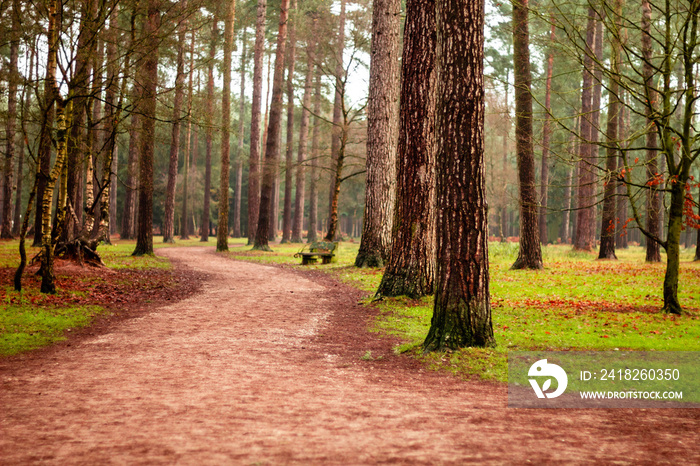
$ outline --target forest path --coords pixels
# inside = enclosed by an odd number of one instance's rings
[[[428,371],[410,358],[392,354],[392,342],[365,331],[370,309],[356,304],[359,293],[322,275],[230,260],[215,254],[211,248],[167,248],[158,252],[189,268],[209,274],[200,292],[188,299],[150,311],[143,316],[121,322],[107,334],[78,341],[44,358],[40,353],[0,364],[0,463],[105,464],[372,464],[376,463],[421,464],[488,463],[562,461],[580,463],[700,463],[700,410],[518,410],[506,408],[506,391],[502,386],[481,382],[465,382],[446,374]],[[369,350],[374,360],[360,359]]]

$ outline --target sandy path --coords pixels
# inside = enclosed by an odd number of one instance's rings
[[[57,464],[157,464],[311,464],[424,463],[435,464],[563,461],[585,463],[700,463],[700,410],[507,410],[504,389],[493,384],[461,381],[449,376],[426,371],[406,357],[393,356],[390,341],[378,339],[362,330],[368,310],[356,305],[357,293],[326,278],[293,271],[224,259],[205,248],[172,248],[159,251],[188,267],[210,273],[200,294],[119,324],[111,333],[82,340],[47,357],[31,356],[0,362],[0,464],[52,463]],[[367,349],[383,359],[368,362],[359,358]]]

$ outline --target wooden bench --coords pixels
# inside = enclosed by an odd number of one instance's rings
[[[295,258],[302,257],[302,265],[315,264],[320,256],[323,264],[327,264],[332,262],[335,256],[335,252],[338,246],[337,242],[318,241],[308,244],[309,250],[306,252],[303,250],[295,254]]]

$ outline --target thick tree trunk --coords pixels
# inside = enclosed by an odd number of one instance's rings
[[[224,55],[223,72],[222,117],[221,160],[221,171],[219,191],[217,238],[217,252],[228,251],[229,213],[229,203],[230,147],[230,107],[231,85],[231,72],[232,68],[231,57],[233,49],[235,8],[235,0],[228,0],[228,10],[225,17],[224,44],[223,51]]]
[[[311,157],[310,183],[309,200],[309,226],[307,236],[307,241],[311,243],[317,240],[318,220],[318,191],[317,187],[318,175],[318,158],[320,155],[320,126],[322,122],[320,117],[322,93],[321,86],[321,71],[319,67],[316,72],[314,96],[314,124],[312,132]]]
[[[438,83],[436,119],[437,151],[436,164],[437,198],[437,272],[434,308],[430,329],[424,344],[424,351],[452,349],[468,346],[493,346],[495,342],[492,327],[489,291],[488,238],[484,158],[483,3],[464,0],[437,0],[437,74],[441,77]]]
[[[158,48],[160,41],[158,37],[161,19],[160,6],[160,0],[143,0],[147,7],[148,15],[144,25],[144,45],[142,62],[140,66],[140,78],[138,84],[141,97],[138,110],[142,116],[142,127],[140,137],[139,178],[139,202],[138,209],[137,242],[133,255],[137,256],[153,254],[153,170],[155,142],[156,92],[158,82]]]
[[[242,44],[240,86],[240,98],[238,135],[238,141],[235,170],[236,172],[233,209],[233,236],[237,238],[242,236],[241,227],[241,210],[242,192],[243,170],[243,152],[245,124],[245,100],[246,66],[247,57],[246,50],[247,41],[246,38],[246,30],[244,27],[242,38]]]
[[[340,9],[337,41],[335,51],[334,87],[335,93],[333,111],[333,122],[331,130],[331,146],[330,177],[328,203],[328,223],[333,216],[333,199],[336,189],[335,185],[337,168],[336,166],[339,155],[343,130],[343,117],[342,113],[343,101],[345,93],[345,69],[343,59],[345,44],[346,0],[341,0],[340,5]]]
[[[374,0],[372,23],[372,41],[370,53],[370,74],[368,106],[367,148],[364,223],[360,247],[355,262],[355,267],[382,267],[388,262],[391,250],[392,226],[396,184],[396,151],[398,139],[398,116],[400,45],[400,24],[401,0]]]
[[[275,218],[271,204],[274,200],[275,178],[277,168],[280,146],[280,138],[282,103],[282,87],[284,75],[284,63],[287,35],[287,22],[289,7],[289,0],[282,0],[280,8],[280,14],[272,91],[272,96],[263,170],[262,187],[260,201],[260,208],[255,243],[253,249],[269,251],[270,220]]]
[[[209,51],[207,90],[206,111],[205,119],[206,129],[205,154],[205,168],[204,189],[203,210],[201,223],[200,238],[200,242],[208,242],[210,229],[211,175],[211,164],[213,140],[214,126],[213,118],[214,112],[214,63],[216,55],[216,50],[218,31],[218,18],[215,12],[212,22],[212,28]]]
[[[391,255],[377,292],[377,296],[393,296],[406,295],[414,299],[433,293],[435,274],[435,95],[436,88],[435,57],[436,38],[435,33],[435,0],[408,0],[406,7],[406,22],[403,49],[397,168],[397,184]]]
[[[617,259],[615,252],[616,213],[617,208],[615,195],[617,187],[616,181],[618,162],[620,155],[614,146],[619,143],[618,127],[621,104],[619,98],[619,84],[621,44],[617,35],[612,33],[611,56],[611,73],[609,83],[609,103],[607,115],[606,142],[607,147],[606,170],[604,193],[603,214],[600,233],[601,241],[598,259]],[[613,16],[615,20],[615,30],[619,31],[622,8],[622,0],[615,0]]]
[[[592,99],[593,81],[593,72],[596,37],[596,18],[597,14],[593,8],[589,6],[586,34],[586,50],[584,59],[580,131],[582,140],[579,145],[579,173],[577,177],[578,183],[576,226],[574,237],[574,250],[591,251],[595,244],[594,232],[595,222],[594,208],[595,194],[595,175],[593,166],[595,162],[595,153],[596,149],[592,141],[593,136],[596,131],[593,127],[592,119],[593,105]]]
[[[252,100],[249,168],[248,199],[248,244],[253,244],[256,236],[260,206],[260,155],[261,121],[262,81],[265,34],[265,24],[267,0],[258,0],[257,11],[256,32],[254,55],[253,93]]]
[[[648,0],[642,0],[641,42],[643,59],[642,71],[645,84],[646,98],[650,104],[645,106],[647,128],[646,135],[646,170],[647,182],[654,180],[658,171],[657,161],[658,157],[657,146],[658,148],[657,129],[653,124],[652,115],[653,109],[657,96],[653,80],[653,59],[651,22],[652,8]],[[646,208],[646,229],[649,233],[658,237],[660,236],[660,225],[659,218],[661,203],[659,192],[653,186],[647,191]],[[655,241],[647,238],[646,245],[646,262],[661,262],[660,245]]]
[[[555,35],[556,28],[553,16],[551,19],[550,42],[550,49],[548,54],[547,63],[545,91],[545,109],[547,113],[544,120],[543,129],[541,171],[540,201],[539,214],[539,232],[541,244],[548,244],[547,217],[549,177],[549,155],[551,132],[551,123],[549,114],[551,111],[551,87],[553,70]]]
[[[173,105],[172,122],[166,195],[164,210],[163,227],[163,243],[174,243],[174,229],[175,199],[178,174],[178,164],[180,145],[181,119],[183,96],[184,98],[184,84],[185,78],[184,61],[186,34],[186,21],[180,23],[178,34],[178,43],[176,67],[175,90]]]
[[[539,269],[543,268],[541,249],[539,237],[533,144],[532,131],[532,114],[531,79],[529,49],[528,0],[519,0],[513,3],[514,76],[516,125],[516,149],[518,161],[518,169],[520,193],[520,244],[518,257],[511,269]]]
[[[183,193],[181,221],[182,226],[180,236],[181,240],[189,240],[189,228],[190,222],[188,206],[189,202],[189,181],[190,159],[192,147],[192,112],[194,65],[194,47],[195,41],[194,32],[192,30],[190,48],[189,78],[188,89],[188,98],[187,113],[188,117],[187,126],[187,131],[185,139],[185,148],[183,170]]]
[[[291,241],[292,219],[292,194],[293,166],[294,124],[294,80],[296,37],[295,21],[290,20],[288,46],[286,64],[288,69],[287,88],[287,126],[285,168],[285,181],[283,213],[282,236],[281,243],[287,243]],[[293,11],[297,9],[296,0],[292,0],[290,9]]]
[[[82,211],[82,193],[83,161],[85,157],[84,137],[85,131],[85,118],[88,105],[89,84],[91,68],[91,55],[95,53],[97,45],[94,20],[97,13],[97,2],[90,0],[83,5],[81,23],[75,60],[75,72],[70,84],[70,92],[75,95],[73,103],[73,116],[68,143],[68,155],[67,159],[68,179],[67,189],[69,201],[79,216]],[[69,242],[74,238],[76,228],[81,229],[83,225],[75,225],[72,216],[66,216],[66,223],[63,227],[62,241]]]
[[[306,157],[309,128],[311,97],[314,72],[315,68],[314,64],[314,60],[316,41],[315,35],[316,31],[316,20],[312,25],[312,29],[307,48],[307,68],[305,77],[304,92],[302,102],[302,112],[300,124],[299,141],[297,156],[296,178],[295,183],[296,187],[294,203],[294,215],[292,225],[291,242],[296,243],[302,242],[302,234],[304,214],[305,182],[305,167],[304,165]]]

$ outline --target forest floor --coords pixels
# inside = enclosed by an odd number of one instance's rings
[[[0,463],[109,464],[372,464],[376,463],[431,464],[556,462],[579,463],[700,463],[700,409],[630,409],[546,410],[506,408],[506,386],[495,382],[460,379],[448,373],[428,370],[423,363],[393,351],[397,341],[368,332],[368,322],[376,316],[377,308],[357,304],[367,295],[319,271],[304,271],[231,260],[208,248],[163,248],[157,253],[173,260],[176,269],[202,283],[198,291],[177,303],[155,302],[130,319],[113,321],[99,330],[41,350],[0,359]]]

